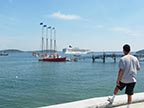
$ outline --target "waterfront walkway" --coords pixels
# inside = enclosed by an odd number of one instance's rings
[[[127,108],[127,95],[117,95],[113,103],[114,104],[111,104],[107,101],[108,97],[109,96],[103,97],[102,97],[87,99],[78,101],[66,103],[55,105],[48,106],[42,107],[39,108]],[[135,93],[133,96],[133,105],[132,103],[130,108],[144,108],[144,92],[140,93]]]
[[[130,105],[130,108],[144,108],[144,102],[140,102],[138,103],[134,103]],[[127,105],[121,105],[123,106],[113,107],[116,108],[127,108]]]

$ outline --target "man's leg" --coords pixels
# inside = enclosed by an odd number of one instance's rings
[[[111,103],[113,103],[114,99],[115,99],[115,95],[117,95],[119,91],[119,90],[123,90],[123,89],[126,85],[123,83],[121,81],[119,87],[117,84],[114,90],[112,98],[110,98],[107,100]]]
[[[128,97],[127,102],[129,104],[133,103],[132,102],[132,96],[134,92],[134,88],[136,83],[129,83],[131,84],[127,84],[126,91],[125,91]]]
[[[114,92],[112,98],[108,98],[108,101],[112,104],[115,98],[115,95],[117,95],[119,91],[119,88],[116,86],[114,90]]]
[[[130,108],[130,104],[132,103],[132,95],[127,95],[128,97],[127,101],[128,105],[127,103],[127,108]]]
[[[127,99],[128,104],[131,104],[132,102],[132,95],[128,95],[128,101]]]
[[[127,85],[126,89],[126,93],[128,98],[127,99],[127,105],[128,103],[127,108],[130,108],[130,104],[132,103],[132,97],[134,90],[135,84],[137,83],[131,83]]]
[[[112,99],[111,98],[112,104],[115,98],[115,95],[117,95],[119,91],[119,88],[116,86],[114,90],[114,93]]]
[[[116,86],[114,90],[114,95],[117,95],[119,91],[119,88]]]

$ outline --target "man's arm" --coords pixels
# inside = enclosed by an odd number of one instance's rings
[[[121,79],[123,74],[123,70],[121,69],[119,69],[119,70],[116,83],[117,83],[118,87],[119,85],[119,83]]]
[[[137,71],[141,70],[140,69],[140,67],[137,67]]]

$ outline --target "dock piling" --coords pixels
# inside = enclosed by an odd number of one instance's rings
[[[107,57],[112,58],[113,58],[115,64],[116,62],[116,58],[118,57],[122,57],[124,55],[120,54],[115,55],[117,54],[114,53],[110,54],[105,54],[107,53],[103,52],[103,55],[92,55],[92,61],[94,64],[96,58],[97,59],[102,59],[104,64],[106,62],[106,58],[109,58]]]

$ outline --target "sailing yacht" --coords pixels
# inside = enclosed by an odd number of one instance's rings
[[[51,26],[47,27],[47,25],[43,25],[43,23],[40,23],[41,26],[42,24],[42,53],[41,54],[39,53],[35,53],[34,51],[33,55],[39,58],[37,59],[40,61],[55,62],[62,62],[66,61],[66,57],[64,57],[60,56],[56,50],[56,31],[55,27],[52,28]],[[44,40],[45,41],[43,36],[44,32],[44,28],[46,28],[46,45],[44,44]],[[48,38],[48,29],[50,29],[50,40]],[[48,46],[49,40],[50,42],[50,50],[49,48],[48,50]],[[54,37],[52,40],[52,34],[53,30],[54,31],[53,35],[54,33]],[[53,45],[52,43],[54,43],[54,49],[52,49]],[[46,50],[44,50],[44,46],[46,46]],[[49,53],[47,51],[49,50]]]

